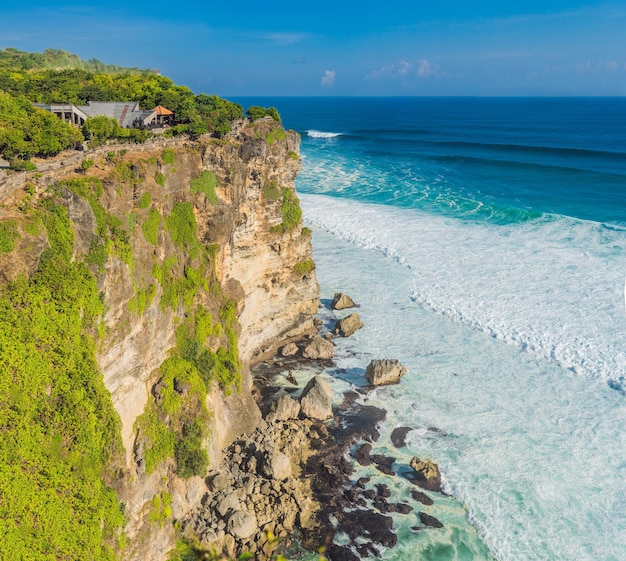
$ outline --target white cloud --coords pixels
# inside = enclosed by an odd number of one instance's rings
[[[291,45],[297,43],[306,39],[309,35],[305,33],[300,33],[296,32],[292,33],[278,32],[270,32],[268,33],[263,33],[255,36],[255,37],[272,42],[278,45]]]
[[[415,65],[409,62],[404,60],[397,63],[382,66],[378,69],[371,72],[367,77],[369,79],[390,78],[397,79],[403,79],[411,77],[415,77],[419,79],[426,78],[438,78],[446,75],[437,64],[431,64],[427,59],[421,59]]]
[[[368,77],[370,79],[376,79],[384,77],[403,77],[408,75],[412,67],[412,64],[406,61],[400,61],[399,63],[395,63],[390,65],[382,65],[379,69],[372,71]]]
[[[593,62],[587,61],[587,62],[578,64],[576,69],[579,74],[583,74],[591,72],[594,73],[614,73],[626,68],[626,63],[621,64],[616,61],[597,62]]]
[[[336,72],[335,71],[327,70],[326,70],[321,80],[321,86],[328,87],[333,87],[336,74]]]
[[[439,77],[441,73],[438,65],[433,65],[427,59],[422,59],[418,62],[416,74],[418,78]]]

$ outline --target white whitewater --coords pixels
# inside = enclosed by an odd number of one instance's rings
[[[605,229],[600,225],[554,218],[512,226],[477,225],[385,206],[368,205],[317,195],[301,195],[305,217],[314,230],[314,252],[324,297],[342,289],[362,303],[359,313],[367,326],[349,339],[338,341],[337,372],[343,383],[363,384],[363,370],[370,358],[399,358],[410,370],[399,386],[376,390],[369,401],[390,411],[384,432],[402,424],[419,429],[410,433],[408,453],[434,458],[443,470],[446,488],[465,504],[472,522],[499,561],[623,561],[626,557],[626,406],[624,395],[608,386],[620,388],[626,371],[626,332],[622,288],[626,256],[623,233]],[[384,554],[385,559],[403,560],[419,553],[425,559],[472,559],[470,554],[439,555],[430,534],[411,535],[401,526],[399,547]],[[459,531],[451,515],[440,538],[459,542]]]

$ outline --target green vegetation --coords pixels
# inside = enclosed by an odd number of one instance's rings
[[[135,297],[129,301],[130,312],[139,316],[142,316],[146,308],[150,306],[156,294],[156,287],[154,284],[150,284],[147,288],[143,289],[136,285],[134,287]]]
[[[164,187],[166,182],[166,176],[158,170],[155,174],[155,182],[162,187]]]
[[[145,209],[149,207],[151,202],[151,194],[148,192],[144,192],[141,196],[138,202],[137,203],[137,207],[141,209]]]
[[[281,207],[282,219],[283,217],[282,225],[286,231],[290,232],[301,223],[302,217],[302,212],[298,198],[292,191],[287,188],[283,188],[283,201]]]
[[[79,130],[65,123],[49,112],[32,107],[32,103],[52,104],[59,103],[85,104],[89,101],[137,101],[143,109],[162,105],[173,111],[179,124],[169,129],[168,134],[188,134],[195,135],[209,133],[221,138],[230,131],[233,120],[244,118],[243,107],[214,95],[194,94],[188,87],[175,85],[172,80],[151,71],[106,65],[94,59],[83,61],[75,55],[63,51],[47,50],[42,53],[27,53],[12,49],[0,50],[0,155],[4,154],[7,160],[27,160],[33,156],[52,156],[83,141]],[[137,129],[120,128],[116,120],[105,117],[96,117],[87,120],[84,127],[85,138],[91,139],[93,145],[101,144],[110,139],[116,139],[143,142],[151,133]]]
[[[282,197],[283,199],[281,205],[282,223],[269,229],[272,232],[282,234],[293,231],[301,222],[302,218],[302,212],[298,197],[289,189],[283,186],[282,193]]]
[[[175,161],[176,154],[174,150],[170,148],[165,148],[161,154],[161,158],[164,164],[168,165],[172,165],[176,162]]]
[[[53,156],[65,149],[73,147],[83,140],[79,130],[65,123],[52,114],[44,110],[34,107],[28,99],[22,96],[13,96],[0,89],[0,156],[9,161],[14,168],[19,167],[20,160],[28,160],[34,156]]]
[[[300,276],[305,276],[315,269],[315,264],[312,260],[308,259],[307,260],[296,263],[293,268],[294,273]]]
[[[82,128],[83,135],[85,139],[89,140],[92,147],[100,146],[110,140],[116,139],[124,141],[129,140],[138,143],[144,142],[148,138],[152,136],[152,132],[133,128],[122,128],[116,118],[104,116],[96,116],[86,120]]]
[[[205,170],[198,176],[190,182],[190,186],[191,192],[195,194],[200,192],[204,193],[207,200],[213,205],[218,204],[219,200],[216,194],[215,189],[218,184],[217,176],[209,170]]]
[[[171,506],[172,498],[172,494],[165,492],[153,496],[151,503],[151,509],[148,516],[149,520],[153,525],[158,525],[160,528],[172,515],[172,510]]]
[[[308,237],[312,236],[312,231],[311,229],[307,227],[303,227],[301,231],[301,235],[304,237]]]
[[[192,203],[175,202],[172,212],[165,220],[166,228],[174,242],[182,250],[186,250],[191,258],[199,257],[201,253],[201,247],[197,237],[197,225]]]
[[[97,224],[97,233],[107,245],[107,251],[120,257],[129,267],[133,268],[133,259],[129,233],[124,226],[121,220],[112,214],[107,212],[98,200],[103,191],[102,182],[96,177],[85,177],[57,183],[55,189],[60,192],[65,188],[85,198],[89,203],[95,215]]]
[[[159,211],[155,208],[151,208],[149,212],[148,216],[142,225],[142,230],[145,238],[150,244],[154,245],[158,245],[158,235],[160,226],[161,218]]]
[[[17,70],[21,70],[26,71],[34,69],[78,69],[95,72],[104,73],[117,73],[121,71],[131,73],[146,73],[151,71],[135,68],[127,68],[111,65],[107,65],[94,58],[84,61],[75,55],[63,50],[51,49],[47,49],[42,53],[33,53],[23,52],[13,48],[7,48],[0,51],[0,69]]]
[[[281,194],[281,190],[279,189],[277,181],[273,180],[272,181],[268,181],[264,184],[262,192],[262,196],[265,201],[274,202],[280,198]]]
[[[299,160],[299,156],[298,153],[294,152],[295,151],[290,151],[289,153],[289,157],[294,160],[298,161]]]
[[[180,273],[180,266],[176,256],[167,257],[161,265],[155,264],[152,270],[153,276],[158,280],[162,287],[163,291],[160,302],[161,309],[171,308],[175,310],[182,304],[187,310],[192,306],[196,295],[199,289],[207,287],[207,282],[204,275],[205,271],[205,267],[201,265],[195,268],[190,265],[184,265],[182,276]]]
[[[143,414],[137,420],[136,425],[144,444],[146,466],[146,472],[151,474],[162,461],[171,458],[176,458],[176,470],[179,476],[187,478],[196,475],[204,474],[208,466],[208,456],[202,442],[208,437],[206,427],[209,417],[205,402],[206,398],[206,387],[194,366],[180,357],[175,356],[165,360],[160,369],[161,377],[153,389],[153,398],[147,404]]]
[[[18,236],[17,227],[17,222],[14,220],[8,220],[6,221],[0,222],[0,253],[7,253],[13,251],[14,247],[14,243]]]
[[[94,160],[90,159],[84,159],[81,163],[80,167],[82,171],[86,171],[94,165]]]
[[[264,117],[269,116],[273,119],[279,123],[282,123],[281,118],[276,108],[274,107],[266,108],[258,106],[252,106],[247,109],[246,113],[249,119],[253,121],[257,120]]]
[[[73,235],[66,208],[55,203],[53,198],[42,205],[40,217],[46,229],[50,246],[41,256],[38,268],[30,280],[22,277],[4,287],[0,294],[0,424],[2,431],[0,460],[0,558],[39,561],[54,559],[81,560],[88,551],[90,559],[112,561],[123,519],[115,492],[103,482],[111,477],[110,466],[122,452],[119,421],[97,367],[93,337],[103,307],[95,279],[85,263],[72,259]]]

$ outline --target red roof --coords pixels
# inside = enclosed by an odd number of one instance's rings
[[[160,105],[157,105],[152,111],[156,112],[158,116],[159,115],[173,115],[174,113],[168,109]]]

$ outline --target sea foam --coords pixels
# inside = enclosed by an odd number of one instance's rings
[[[334,138],[342,135],[342,133],[332,132],[327,132],[315,130],[307,130],[307,136],[311,137],[312,138]]]
[[[510,225],[478,224],[430,214],[415,210],[368,204],[314,195],[302,195],[306,218],[312,226],[322,228],[343,239],[391,257],[411,270],[413,278],[412,299],[421,306],[516,346],[536,356],[585,376],[602,379],[621,389],[626,377],[626,318],[624,312],[624,276],[626,272],[626,237],[623,231],[605,228],[600,224],[552,216]]]
[[[468,320],[457,321],[453,310],[463,308],[468,318],[506,317],[495,305],[501,297],[507,302],[521,288],[516,304],[517,323],[537,338],[537,347],[544,343],[533,323],[536,312],[533,291],[552,282],[552,289],[541,293],[569,324],[565,334],[574,328],[566,304],[569,298],[591,315],[593,299],[600,309],[587,319],[589,334],[601,315],[611,315],[611,293],[603,283],[590,293],[591,283],[612,277],[608,264],[620,250],[618,240],[598,225],[578,223],[535,224],[535,235],[548,237],[531,245],[529,232],[517,239],[513,229],[491,227],[481,234],[468,232],[476,227],[408,211],[348,202],[336,198],[303,195],[302,202],[308,221],[314,228],[314,256],[324,298],[344,289],[360,304],[359,313],[366,326],[350,338],[337,338],[336,368],[330,373],[346,384],[364,385],[363,370],[371,358],[397,357],[409,370],[399,385],[379,389],[367,395],[367,403],[384,407],[388,412],[377,451],[395,456],[402,465],[413,455],[436,460],[442,471],[445,488],[467,506],[469,517],[499,561],[623,561],[626,544],[626,444],[624,397],[598,378],[562,368],[517,344],[507,344],[504,337],[489,336]],[[484,560],[479,547],[459,521],[445,509],[430,512],[443,520],[445,531],[408,532],[415,522],[396,520],[400,544],[383,554],[383,559],[397,561],[409,558],[471,560]],[[531,270],[532,288],[513,275],[498,276],[496,264],[508,269],[507,244],[512,257],[519,253],[527,267],[528,261],[519,247],[547,251],[556,269],[541,282]],[[567,266],[580,269],[589,257],[579,252],[594,246],[601,255],[589,264],[596,269],[604,259],[604,272],[581,284],[578,299],[561,293],[576,288],[560,277],[568,277]],[[418,303],[416,282],[434,298],[458,293],[443,315]],[[390,431],[397,426],[412,427],[405,450],[384,450]],[[398,499],[410,501],[409,490],[397,480],[392,484]],[[486,295],[490,290],[497,295],[486,304],[475,303],[476,294]],[[616,350],[616,334],[605,332],[607,350]],[[462,242],[467,234],[483,260],[469,256],[473,250]],[[568,347],[575,340],[566,337]]]

